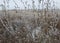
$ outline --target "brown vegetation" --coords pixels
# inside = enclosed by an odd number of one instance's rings
[[[5,2],[5,0],[4,1],[4,5],[2,7],[4,8],[3,11],[0,12],[1,13],[0,16],[1,14],[0,19],[0,43],[60,43],[60,30],[59,32],[60,28],[60,19],[59,21],[60,18],[58,17],[60,14],[60,13],[57,12],[59,11],[55,11],[58,9],[53,8],[49,9],[50,7],[49,8],[50,2],[50,0],[47,0],[46,5],[45,7],[47,8],[43,8],[45,6],[42,6],[42,10],[41,8],[40,10],[41,5],[40,7],[41,3],[43,5],[45,2],[41,0],[38,0],[39,5],[38,3],[39,7],[38,9],[35,9],[35,4],[34,0],[32,0],[32,9],[29,9],[29,4],[27,9],[25,5],[26,4],[27,6],[27,0],[24,5],[24,2],[21,0],[21,1],[25,8],[25,10],[18,10],[18,8],[17,10],[18,6],[17,3],[13,0],[13,2],[14,2],[16,6],[14,7],[17,9],[14,10],[6,10],[5,5],[5,3],[7,2],[8,5],[9,1],[10,0],[7,1]]]

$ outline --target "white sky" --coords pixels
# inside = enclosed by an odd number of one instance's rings
[[[60,8],[60,0],[53,0],[55,1],[58,8]]]
[[[10,5],[9,9],[12,9],[16,7],[14,7],[15,5],[13,1],[14,0],[10,0],[9,5]],[[15,1],[18,5],[20,8],[24,8],[24,5],[20,2],[21,0],[17,1],[19,0],[15,0]],[[56,4],[57,8],[60,8],[60,0],[54,0]],[[32,4],[31,0],[27,0],[28,1],[28,4],[32,5]],[[38,0],[35,0],[35,5],[39,4],[38,3]],[[0,0],[0,4],[4,3],[3,2],[3,0]],[[23,1],[27,1],[25,0],[23,0]],[[29,7],[32,8],[32,6]],[[27,6],[26,4],[25,6]],[[36,5],[36,7],[37,7],[37,6]],[[1,7],[0,6],[0,8],[1,8]]]

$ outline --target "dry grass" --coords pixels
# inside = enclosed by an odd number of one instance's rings
[[[35,9],[35,4],[33,3],[36,3],[32,0],[32,6],[33,4],[32,8],[34,8],[30,10],[31,9],[27,8],[26,7],[24,4],[25,3],[21,0],[21,1],[24,6],[25,7],[25,10],[17,10],[18,6],[16,2],[15,1],[13,2],[17,5],[15,7],[17,8],[14,10],[10,10],[8,11],[7,9],[7,12],[5,8],[5,10],[3,9],[4,12],[0,11],[0,16],[1,14],[0,19],[0,43],[60,43],[60,23],[59,18],[60,20],[59,15],[60,13],[56,13],[59,11],[54,11],[51,9],[52,10],[48,9],[48,7],[47,5],[46,9],[42,9],[41,11],[40,7],[39,8],[40,9]],[[40,6],[40,3],[41,5],[41,1],[41,0],[37,2],[39,2],[39,6]],[[10,2],[8,1],[7,1],[8,3]],[[44,3],[43,0],[42,3]],[[48,4],[49,6],[49,3],[47,3]],[[27,9],[29,10],[26,10],[26,9]],[[4,3],[5,5],[5,2]],[[27,6],[27,3],[26,4]]]
[[[41,19],[39,16],[37,17],[32,16],[32,19],[30,15],[26,16],[22,15],[23,16],[15,16],[17,15],[10,17],[10,18],[5,16],[4,18],[4,16],[0,17],[0,36],[1,40],[0,38],[0,43],[9,43],[7,42],[12,43],[45,43],[43,42],[50,43],[58,43],[60,39],[59,35],[60,36],[59,34],[58,36],[59,33],[57,32],[59,32],[55,25],[57,25],[58,21],[58,18],[56,22],[56,18],[47,17],[47,21],[46,22],[44,18]],[[37,30],[38,30],[40,31],[36,31]],[[37,34],[35,33],[37,32]],[[48,40],[48,41],[47,42],[47,40]],[[53,40],[53,41],[52,42],[52,40]]]

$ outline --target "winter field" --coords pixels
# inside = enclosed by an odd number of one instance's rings
[[[36,0],[38,1],[34,0],[29,0],[31,1],[27,0],[23,1],[25,0],[1,0],[3,1],[0,0],[1,1],[0,6],[0,43],[60,43],[60,9],[58,8],[57,7],[54,0]]]
[[[44,14],[42,15],[41,16],[42,11],[39,12],[37,11],[34,12],[29,10],[30,11],[26,10],[23,10],[16,12],[16,10],[12,10],[10,11],[6,12],[8,11],[4,12],[1,11],[0,13],[1,17],[0,15],[0,43],[60,43],[60,26],[59,28],[60,24],[60,19],[59,16],[60,18],[59,13],[57,17],[57,14],[54,13],[52,16],[52,14],[51,12],[48,13],[51,13],[51,14],[49,14],[49,17],[47,13],[45,14],[47,14],[46,18]],[[2,15],[1,16],[1,14],[2,14]],[[4,14],[6,15],[3,15]]]

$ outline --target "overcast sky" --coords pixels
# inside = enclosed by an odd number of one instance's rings
[[[14,2],[12,1],[14,0],[12,0],[10,0],[9,4],[10,5],[9,8],[10,9],[16,8],[13,6],[15,6]],[[13,1],[15,1],[18,5],[20,8],[24,8],[24,6],[21,2],[21,0],[20,1],[16,0]],[[54,0],[57,8],[60,8],[60,0]],[[28,1],[28,4],[32,5],[32,4],[31,0],[27,0]],[[35,4],[37,8],[38,0],[35,0]],[[3,2],[3,0],[0,0],[0,4],[4,3]],[[23,1],[27,1],[25,0],[23,0]],[[0,8],[1,10],[1,5]],[[30,8],[32,7],[31,5]],[[26,4],[25,6],[27,6]]]
[[[56,2],[56,5],[59,9],[60,7],[60,0],[53,0]]]

